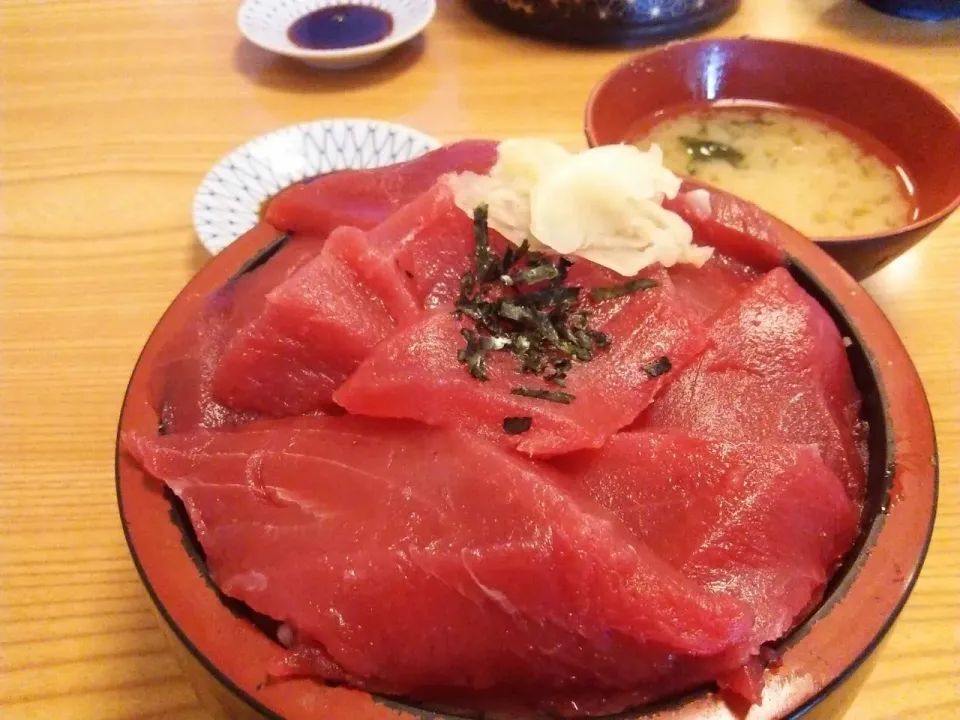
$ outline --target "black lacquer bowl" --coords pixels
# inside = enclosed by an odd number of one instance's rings
[[[597,45],[641,45],[691,35],[716,25],[735,12],[739,5],[738,0],[467,0],[478,15],[495,24],[525,35],[574,44]]]

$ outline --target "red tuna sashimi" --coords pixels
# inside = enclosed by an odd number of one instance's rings
[[[239,329],[257,317],[262,311],[265,305],[267,295],[276,287],[291,276],[308,262],[317,257],[320,253],[327,235],[312,235],[304,233],[290,236],[283,242],[279,249],[264,262],[251,271],[244,274],[231,283],[233,300],[227,332],[230,338]]]
[[[252,419],[254,415],[244,412],[237,412],[219,403],[213,396],[212,381],[223,348],[239,327],[245,325],[261,312],[268,292],[319,252],[324,238],[303,235],[287,240],[266,262],[234,279],[204,300],[193,319],[187,323],[162,350],[152,370],[154,404],[166,432],[183,432],[202,427],[211,428],[236,426]],[[262,225],[258,231],[267,241],[274,231]]]
[[[472,218],[462,211],[454,202],[454,192],[446,182],[441,181],[407,205],[400,209],[371,231],[368,236],[371,244],[396,260],[398,268],[409,278],[411,289],[421,306],[430,310],[453,302],[458,297],[462,276],[474,267],[475,244]],[[502,256],[510,244],[499,232],[489,228],[488,239],[492,251]]]
[[[251,420],[253,415],[231,410],[214,399],[211,387],[217,359],[224,345],[233,301],[232,291],[228,288],[214,293],[204,300],[196,317],[182,328],[161,351],[152,369],[152,402],[164,432],[186,432],[199,428],[213,428],[233,426]]]
[[[686,430],[698,436],[735,441],[775,441],[817,445],[827,466],[843,481],[851,498],[861,501],[865,486],[865,460],[860,419],[860,396],[854,382],[841,336],[832,320],[822,307],[796,284],[783,268],[770,272],[735,305],[718,318],[709,332],[713,346],[696,362],[686,369],[639,419],[636,427],[668,427]]]
[[[273,416],[297,415],[316,410],[329,403],[333,392],[378,342],[391,333],[398,322],[408,322],[420,312],[394,262],[371,248],[365,233],[354,228],[340,228],[329,237],[318,256],[269,293],[259,316],[237,332],[224,349],[213,377],[213,396],[227,407],[242,411],[254,411]]]
[[[247,303],[245,313],[234,312],[227,336],[230,340],[214,378],[214,394],[228,407],[283,416],[314,409],[330,401],[330,394],[365,355],[396,323],[410,321],[424,304],[432,305],[437,299],[452,300],[459,288],[459,278],[472,261],[473,247],[471,220],[453,204],[453,193],[445,183],[439,183],[365,234],[353,227],[336,230],[323,253],[269,298]],[[507,242],[491,232],[491,241],[501,251]],[[253,276],[271,270],[272,259]],[[267,292],[272,288],[265,280],[262,285]],[[323,335],[333,327],[333,335]]]
[[[705,336],[701,326],[677,304],[674,289],[661,267],[647,273],[662,284],[658,287],[597,305],[593,315],[594,326],[611,336],[612,346],[587,363],[575,363],[568,375],[564,389],[576,397],[569,405],[511,394],[513,388],[524,387],[555,391],[560,388],[532,375],[519,372],[517,359],[507,351],[487,354],[488,382],[477,381],[457,358],[465,343],[460,331],[473,321],[455,318],[448,310],[439,310],[395,334],[380,344],[336,393],[333,400],[352,413],[383,417],[402,417],[481,434],[501,444],[534,456],[547,456],[602,445],[609,436],[634,420],[668,382],[704,348]],[[505,434],[503,424],[505,417],[532,417],[532,428],[521,434]],[[652,379],[644,368],[666,355],[675,369]],[[579,269],[577,264],[570,272],[573,279]]]
[[[486,141],[467,141],[442,148],[414,161],[382,169],[342,172],[284,190],[271,203],[266,217],[276,226],[296,231],[268,261],[218,293],[163,353],[155,371],[156,405],[165,425],[171,432],[203,427],[229,426],[251,419],[247,412],[235,412],[215,400],[211,380],[225,344],[265,312],[267,294],[318,254],[328,234],[341,225],[372,229],[393,212],[394,216],[372,238],[387,251],[389,245],[398,245],[422,225],[432,223],[436,217],[453,216],[452,195],[445,185],[438,187],[433,200],[429,197],[402,207],[435,184],[438,177],[449,172],[467,170],[486,172],[496,159],[496,144]],[[444,283],[452,267],[435,261],[431,265],[421,264],[411,275],[424,289],[417,299],[422,300],[431,293],[427,268],[441,276],[434,283]],[[262,403],[235,398],[227,380],[219,380],[216,394],[228,399],[228,404],[248,409],[259,407]],[[463,264],[457,254],[456,268]],[[261,226],[266,238],[268,225]],[[301,222],[288,221],[298,215]]]
[[[593,700],[598,710],[617,711],[603,702],[609,695],[653,696],[678,683],[703,681],[743,644],[753,619],[741,602],[707,592],[654,555],[617,520],[589,501],[576,499],[560,490],[556,473],[466,434],[414,425],[347,417],[319,419],[310,427],[251,426],[233,433],[204,432],[166,437],[124,436],[124,445],[148,473],[165,481],[183,500],[202,544],[213,579],[225,593],[290,626],[302,643],[320,647],[327,661],[313,665],[327,677],[384,692],[412,695],[501,690],[522,695],[529,705],[559,707],[567,695]],[[675,670],[688,666],[699,672],[678,680]]]
[[[688,192],[697,188],[687,181],[676,198],[664,200],[663,207],[681,216],[692,228],[696,244],[714,247],[721,254],[762,271],[768,271],[784,264],[786,258],[780,237],[781,227],[775,219],[757,206],[730,194],[709,192],[709,207],[700,207],[700,203],[690,199]]]
[[[708,589],[744,601],[755,613],[752,651],[757,652],[762,644],[781,638],[821,596],[825,584],[843,554],[849,549],[857,533],[858,513],[835,474],[822,463],[816,447],[773,443],[733,443],[703,440],[677,431],[620,433],[600,450],[575,453],[554,461],[570,480],[569,489],[585,494],[614,513],[659,556]]]
[[[701,320],[709,321],[732,305],[761,277],[760,273],[746,265],[730,258],[715,253],[702,267],[698,268],[685,264],[678,264],[667,270],[682,302]]]
[[[268,205],[265,215],[267,222],[282,230],[328,234],[335,228],[346,225],[366,229],[372,228],[435,184],[439,178],[449,173],[469,171],[487,173],[497,160],[497,145],[494,141],[468,140],[444,146],[413,160],[383,168],[341,171],[292,186],[275,196]]]
[[[454,302],[459,295],[461,278],[474,267],[475,243],[473,233],[473,219],[454,204],[454,193],[447,183],[441,182],[396,213],[370,233],[371,239],[395,257],[398,266],[410,280],[412,290],[423,308],[432,309]],[[503,236],[490,228],[488,238],[492,250],[502,256],[509,244]]]

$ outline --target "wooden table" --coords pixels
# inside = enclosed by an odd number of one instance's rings
[[[226,0],[4,0],[0,5],[0,481],[0,714],[5,720],[66,718],[200,720],[206,716],[169,650],[126,551],[115,504],[113,465],[115,422],[127,378],[143,342],[163,309],[206,258],[191,233],[190,202],[198,180],[216,159],[239,142],[279,126],[326,116],[368,116],[405,122],[441,137],[542,135],[580,147],[583,104],[592,85],[627,53],[554,48],[509,36],[483,25],[454,0],[445,0],[425,39],[370,70],[324,76],[241,43],[233,21],[237,3]],[[901,333],[927,387],[939,435],[942,486],[936,535],[921,578],[870,679],[848,716],[857,720],[960,717],[960,354],[960,213],[916,248],[866,283]],[[718,35],[751,34],[808,41],[855,52],[906,74],[960,105],[960,23],[926,26],[883,17],[849,0],[748,0],[736,17],[714,32]]]

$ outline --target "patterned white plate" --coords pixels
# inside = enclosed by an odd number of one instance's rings
[[[412,39],[429,24],[436,12],[436,0],[349,0],[349,4],[373,7],[388,13],[393,19],[392,28],[386,37],[377,42],[345,49],[313,50],[300,47],[291,41],[288,34],[291,26],[295,21],[317,10],[345,4],[344,0],[246,0],[238,11],[237,20],[239,30],[249,41],[268,51],[300,60],[312,66],[325,69],[348,69],[371,63],[399,45]]]
[[[194,198],[193,219],[195,230],[202,245],[213,254],[218,253],[235,239],[255,226],[262,203],[285,187],[309,177],[338,170],[382,167],[414,158],[440,146],[437,140],[416,130],[394,123],[363,119],[335,119],[311,122],[287,127],[256,138],[236,149],[220,160],[203,179]]]

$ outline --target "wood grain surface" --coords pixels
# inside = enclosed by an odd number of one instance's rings
[[[441,137],[541,135],[581,147],[582,111],[590,87],[628,53],[554,47],[509,36],[480,23],[457,0],[441,0],[439,15],[424,37],[371,69],[327,76],[262,52],[240,40],[234,24],[235,0],[1,0],[0,5],[0,640],[0,718],[206,720],[206,716],[168,646],[126,551],[115,504],[113,460],[116,417],[129,373],[152,324],[205,258],[191,231],[190,202],[197,183],[217,157],[252,136],[291,123],[329,116],[367,116],[406,122]],[[938,432],[941,466],[940,509],[933,545],[919,584],[848,717],[858,720],[960,718],[960,218],[957,214],[920,245],[865,283],[901,333],[928,390]],[[714,33],[798,39],[850,51],[896,69],[960,106],[960,24],[922,25],[883,17],[851,0],[746,0],[740,12]]]

